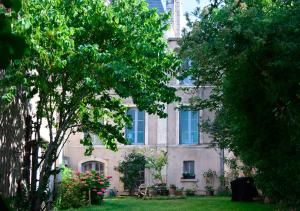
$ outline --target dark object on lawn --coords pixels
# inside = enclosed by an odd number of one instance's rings
[[[255,187],[253,178],[249,177],[242,177],[236,179],[231,182],[232,196],[232,201],[253,201],[253,197],[257,197],[258,193],[256,187]]]

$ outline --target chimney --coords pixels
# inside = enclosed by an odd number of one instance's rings
[[[171,21],[170,19],[171,28],[175,35],[175,37],[180,37],[181,33],[180,23],[181,17],[181,1],[179,0],[167,0],[166,3],[166,10],[171,12]]]
[[[179,0],[174,0],[175,2],[175,9],[174,16],[175,22],[174,27],[175,25],[174,29],[175,35],[176,37],[180,37],[181,35],[181,1]]]

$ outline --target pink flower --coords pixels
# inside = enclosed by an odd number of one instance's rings
[[[105,178],[110,179],[112,178],[112,176],[108,176]]]
[[[101,192],[97,192],[97,195],[103,195],[103,193]]]
[[[101,182],[98,183],[102,185],[105,183],[101,181]]]
[[[92,189],[93,192],[97,192],[97,189]]]
[[[80,171],[77,170],[75,173],[75,175],[79,176],[80,175]]]
[[[101,191],[104,192],[107,190],[104,188],[102,188]]]

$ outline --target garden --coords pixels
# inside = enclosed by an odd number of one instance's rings
[[[189,210],[196,211],[200,210],[211,211],[220,210],[225,211],[229,210],[242,211],[248,210],[263,211],[275,210],[276,207],[274,205],[258,203],[242,202],[231,202],[230,197],[220,197],[216,196],[212,197],[200,197],[197,196],[193,197],[188,197],[184,199],[164,200],[144,200],[138,199],[134,197],[110,198],[105,198],[104,202],[102,206],[88,206],[77,209],[71,209],[69,210],[86,211],[93,211],[100,210],[106,211],[110,210],[116,211],[120,210],[141,211],[147,211],[151,210],[160,211],[180,211]]]

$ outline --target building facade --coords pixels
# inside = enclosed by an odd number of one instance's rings
[[[79,144],[84,135],[79,133],[72,135],[66,144],[63,151],[63,157],[64,163],[74,170],[84,171],[92,169],[104,174],[112,176],[111,187],[117,189],[121,194],[126,192],[120,179],[120,173],[114,169],[125,156],[133,151],[141,152],[146,154],[150,151],[159,152],[162,150],[167,152],[167,158],[168,162],[163,171],[163,178],[167,185],[173,184],[180,188],[189,189],[194,189],[199,194],[205,194],[206,181],[202,174],[210,169],[216,171],[217,175],[221,175],[223,170],[223,164],[220,150],[208,146],[211,141],[210,135],[204,132],[201,127],[201,123],[209,119],[213,118],[213,113],[208,110],[194,111],[176,109],[180,105],[175,103],[166,106],[167,118],[163,119],[155,115],[150,115],[143,111],[139,111],[130,99],[123,101],[128,107],[128,114],[132,117],[133,121],[132,127],[125,130],[125,135],[132,145],[118,145],[118,151],[114,152],[106,149],[101,143],[96,136],[93,136],[94,150],[91,156],[84,156],[85,147]],[[174,49],[178,48],[177,42],[180,36],[180,1],[176,0],[172,1],[168,0],[165,5],[159,0],[147,0],[151,8],[156,7],[159,13],[168,10],[172,12],[171,30],[165,34],[170,49]],[[189,93],[183,90],[183,88],[193,88],[192,81],[188,78],[181,81],[175,79],[170,82],[170,86],[177,87],[177,95],[182,98],[181,104],[188,104],[191,96],[196,95],[206,99],[210,92],[210,87],[202,87],[198,91]],[[156,183],[150,172],[146,169],[140,183],[151,185]],[[195,176],[188,179],[183,179],[183,173],[188,173]],[[213,185],[216,190],[219,184],[217,179]]]

